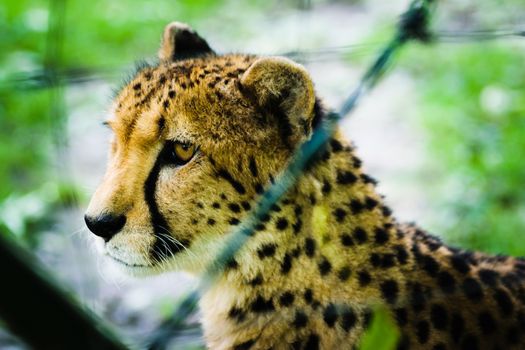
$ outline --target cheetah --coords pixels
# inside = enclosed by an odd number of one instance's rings
[[[358,347],[376,306],[385,308],[400,330],[398,349],[525,349],[525,261],[518,258],[486,255],[450,247],[415,226],[398,223],[375,188],[376,181],[364,172],[353,146],[337,129],[328,143],[266,217],[262,216],[247,240],[199,300],[206,346],[213,349],[352,349]],[[107,171],[91,200],[85,216],[87,227],[104,242],[104,255],[127,273],[142,276],[175,269],[201,274],[227,244],[227,234],[243,222],[268,187],[289,162],[299,145],[308,140],[327,114],[316,94],[309,73],[301,66],[285,58],[238,54],[217,55],[203,38],[187,25],[175,22],[164,28],[158,64],[142,66],[116,97],[108,124],[113,131]]]

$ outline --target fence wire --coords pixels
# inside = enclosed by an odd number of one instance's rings
[[[50,67],[46,65],[41,69],[24,72],[19,72],[12,74],[0,82],[0,88],[7,88],[21,90],[48,89],[58,85],[63,86],[73,85],[97,81],[117,79],[127,72],[131,71],[134,66],[127,64],[119,66],[88,66],[64,68],[56,66]],[[368,43],[352,44],[314,49],[297,50],[273,53],[272,55],[287,57],[300,63],[326,62],[342,58],[355,58],[372,54],[386,43]],[[428,41],[437,44],[494,41],[503,39],[520,38],[525,38],[525,29],[511,29],[507,30],[482,30],[458,31],[436,30],[430,33]]]
[[[270,211],[272,206],[292,187],[307,165],[316,160],[316,156],[324,149],[340,121],[348,115],[357,105],[363,95],[374,87],[388,68],[394,55],[403,45],[412,40],[427,42],[431,39],[429,24],[435,1],[431,0],[414,0],[410,5],[407,11],[402,15],[398,24],[396,33],[362,77],[356,89],[348,97],[337,112],[330,112],[322,123],[314,132],[311,139],[301,145],[288,166],[270,186],[262,196],[255,208],[227,238],[226,248],[222,250],[208,267],[202,277],[199,287],[185,298],[171,318],[164,321],[145,344],[147,348],[153,350],[165,349],[173,338],[184,325],[186,318],[196,311],[200,295],[210,287],[223,270],[225,266],[243,246],[252,235],[256,226]]]

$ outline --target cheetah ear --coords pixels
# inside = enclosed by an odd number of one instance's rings
[[[241,92],[249,97],[264,111],[274,115],[278,119],[279,127],[288,134],[292,143],[297,143],[310,135],[312,128],[312,121],[314,112],[315,96],[312,80],[304,67],[286,58],[274,57],[267,57],[256,60],[241,77],[240,82]]]
[[[178,22],[172,22],[165,27],[158,56],[161,61],[174,61],[176,60],[200,56],[214,53],[206,41],[202,38],[190,27],[186,24]]]

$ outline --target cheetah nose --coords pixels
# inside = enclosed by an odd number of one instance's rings
[[[96,235],[101,237],[107,242],[116,234],[122,229],[126,222],[126,215],[119,215],[105,214],[94,217],[86,215],[84,217],[88,229]]]

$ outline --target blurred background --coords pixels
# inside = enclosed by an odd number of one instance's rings
[[[196,282],[194,277],[176,273],[140,280],[119,277],[98,257],[83,221],[83,211],[105,168],[109,131],[102,126],[113,92],[141,59],[154,61],[163,27],[173,19],[191,24],[219,53],[240,52],[287,55],[305,65],[312,74],[318,94],[335,109],[357,84],[358,79],[393,32],[398,16],[409,5],[407,0],[197,0],[110,0],[5,0],[0,3],[0,230],[35,254],[38,259],[79,302],[112,324],[130,343],[141,341],[160,321],[174,310],[180,299]],[[525,256],[525,35],[509,35],[516,30],[525,30],[525,5],[522,0],[440,0],[431,26],[437,37],[431,45],[411,44],[403,49],[388,75],[343,124],[344,131],[356,144],[367,171],[380,181],[379,189],[401,221],[414,221],[452,245],[495,253]],[[25,349],[24,345],[0,325],[0,349]],[[202,346],[196,327],[181,335],[189,348]]]

